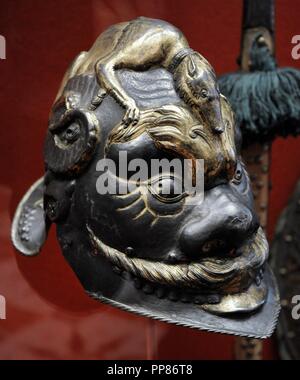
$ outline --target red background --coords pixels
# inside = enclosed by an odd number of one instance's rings
[[[14,252],[9,239],[11,218],[18,202],[26,190],[43,172],[42,146],[47,126],[48,114],[63,74],[68,65],[78,52],[89,48],[99,33],[112,24],[142,15],[167,20],[181,29],[194,49],[200,51],[214,66],[218,74],[236,70],[235,63],[239,50],[242,4],[241,0],[118,0],[50,0],[46,1],[30,0],[1,0],[0,11],[0,34],[5,36],[7,45],[7,60],[0,60],[0,94],[1,100],[0,155],[1,170],[0,185],[0,293],[7,298],[7,320],[0,320],[0,359],[18,359],[70,359],[74,358],[99,359],[138,359],[154,357],[164,359],[233,359],[233,337],[196,331],[147,320],[97,303],[88,298],[60,253],[53,230],[39,258],[24,258]],[[288,138],[275,140],[272,150],[272,176],[273,188],[270,201],[269,234],[270,239],[277,219],[300,175],[300,139]],[[299,33],[300,0],[276,0],[276,41],[278,62],[282,66],[292,66],[300,68],[300,62],[291,58],[291,37]],[[264,358],[276,358],[276,344],[269,340],[264,343]]]

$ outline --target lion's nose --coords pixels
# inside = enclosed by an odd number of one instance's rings
[[[180,248],[186,257],[195,258],[201,255],[207,255],[215,253],[217,251],[224,254],[234,248],[239,246],[244,239],[251,235],[258,227],[258,223],[256,218],[247,207],[231,203],[221,209],[219,209],[200,220],[195,220],[186,225],[182,231],[180,238]]]

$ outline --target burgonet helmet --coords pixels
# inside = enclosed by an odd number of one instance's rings
[[[52,223],[57,225],[57,235],[63,254],[89,295],[103,302],[131,312],[179,325],[212,331],[261,338],[270,336],[274,329],[279,311],[279,298],[274,278],[267,264],[268,254],[268,242],[255,214],[248,175],[240,156],[241,137],[228,101],[219,91],[214,70],[203,56],[191,49],[180,31],[166,22],[141,17],[132,21],[114,25],[100,35],[90,50],[79,55],[66,73],[51,111],[45,146],[45,175],[30,188],[18,207],[12,226],[12,237],[15,247],[25,255],[36,255],[42,246]],[[171,171],[160,172],[158,176],[134,180],[134,170],[127,165],[124,176],[124,160],[119,158],[126,156],[127,163],[140,158],[149,165],[155,160],[189,159],[193,168],[200,158],[204,160],[204,193],[181,191],[174,191],[180,178]],[[99,192],[99,177],[112,180],[118,192]],[[116,170],[98,164],[103,158],[112,163]],[[135,187],[128,186],[129,182],[135,182]],[[193,177],[196,172],[192,169],[189,174]]]

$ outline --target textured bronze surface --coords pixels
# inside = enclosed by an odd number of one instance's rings
[[[263,338],[270,335],[274,329],[279,308],[277,290],[272,274],[266,266],[268,245],[255,213],[249,178],[240,156],[240,133],[235,124],[233,113],[225,97],[220,94],[212,67],[200,54],[191,50],[181,32],[167,22],[139,17],[133,21],[112,26],[100,36],[90,50],[79,55],[66,73],[51,112],[45,146],[46,173],[43,181],[29,191],[20,207],[24,208],[35,199],[35,194],[44,194],[45,235],[50,223],[56,223],[58,239],[64,255],[79,278],[86,291],[93,297],[129,311],[180,325],[220,332]],[[161,189],[167,184],[175,187],[179,178],[166,169],[157,177],[149,176],[137,182],[136,189],[102,194],[96,189],[100,174],[112,178],[118,186],[135,181],[121,174],[120,154],[125,152],[129,160],[143,158],[148,165],[153,160],[191,159],[193,170],[198,159],[204,159],[204,198],[197,193],[183,191],[178,194],[164,194]],[[26,244],[17,239],[20,231],[13,229],[12,234],[18,250],[28,255],[37,253],[44,241],[40,235],[32,234],[29,227],[29,240]],[[98,167],[99,159],[109,159],[116,164],[117,173]],[[22,224],[17,213],[15,225]],[[194,181],[195,169],[189,174]]]
[[[277,223],[275,235],[271,248],[272,252],[272,266],[277,276],[281,299],[282,313],[281,311],[277,332],[277,337],[280,357],[285,360],[300,360],[300,339],[299,306],[300,284],[300,236],[299,232],[300,212],[300,184],[299,180],[286,208],[283,211]]]

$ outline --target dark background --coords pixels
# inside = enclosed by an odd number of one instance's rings
[[[7,48],[7,60],[0,60],[0,97],[1,101],[0,150],[1,175],[0,180],[0,293],[7,298],[7,320],[0,320],[0,359],[128,359],[158,358],[163,359],[229,359],[233,357],[233,337],[196,331],[147,320],[97,303],[89,299],[61,255],[53,230],[47,243],[38,258],[24,258],[14,252],[9,239],[11,218],[18,202],[26,190],[43,172],[42,146],[47,126],[48,113],[62,77],[71,60],[82,50],[88,50],[98,34],[112,24],[142,16],[166,19],[181,29],[193,48],[205,56],[220,74],[236,69],[236,60],[239,50],[242,4],[242,0],[59,0],[0,0],[0,34],[6,38]],[[276,221],[300,175],[300,138],[276,139],[272,148],[272,177],[273,189],[271,193],[268,232],[271,240]],[[276,54],[280,65],[300,67],[300,62],[291,58],[291,40],[293,35],[300,34],[300,0],[276,0]],[[269,340],[264,343],[264,358],[276,358],[276,342]]]

